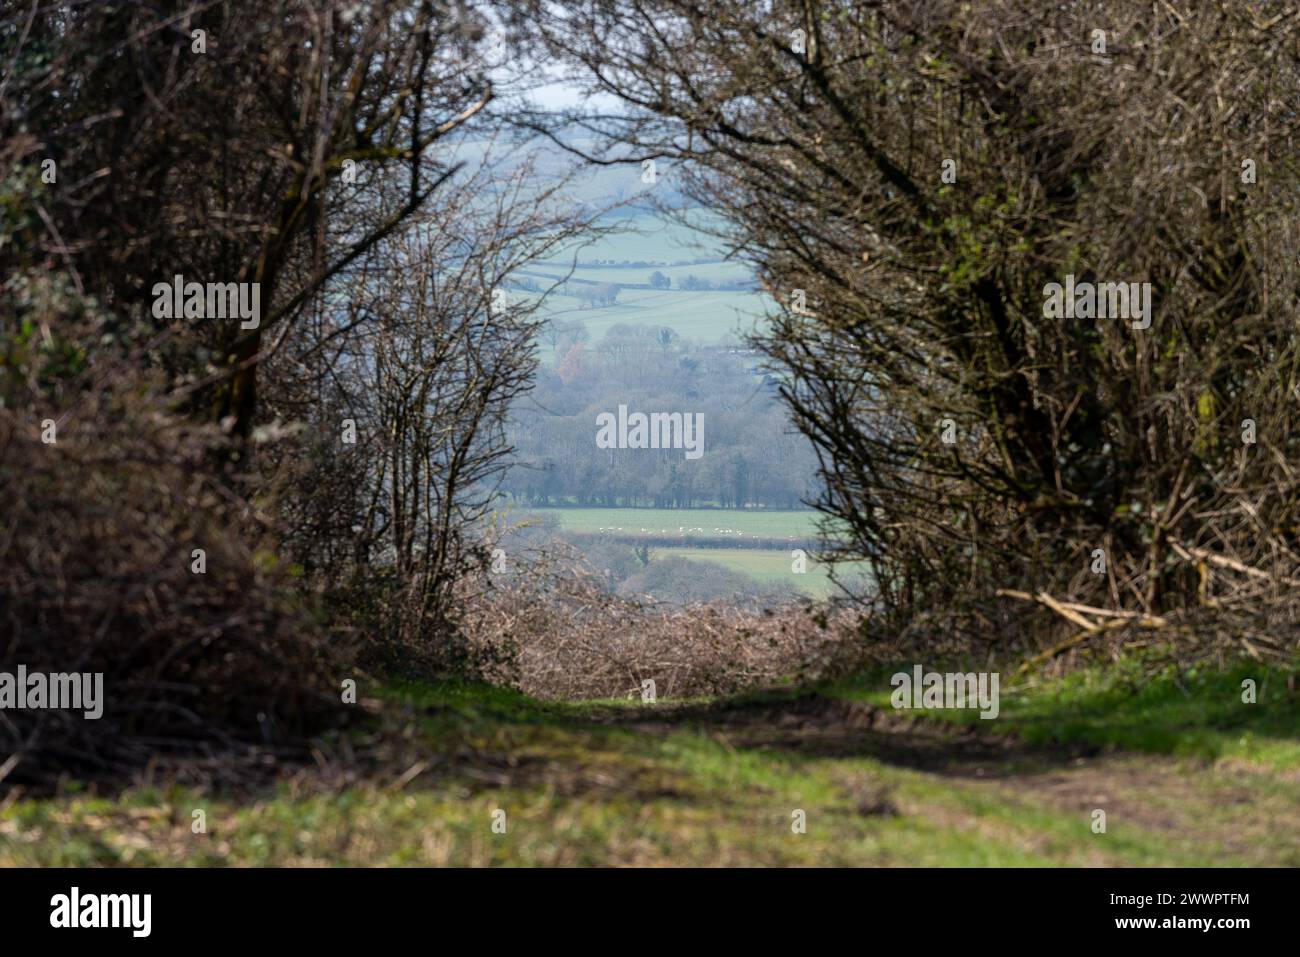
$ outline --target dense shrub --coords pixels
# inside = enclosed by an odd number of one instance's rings
[[[346,675],[344,647],[328,640],[292,588],[292,570],[280,566],[256,509],[242,503],[217,481],[211,464],[226,440],[219,430],[175,417],[110,361],[87,363],[83,344],[103,333],[91,306],[76,313],[90,325],[77,325],[55,307],[76,300],[39,281],[25,298],[0,297],[19,317],[16,326],[0,329],[0,660],[0,672],[103,673],[102,717],[88,720],[81,710],[0,710],[0,780],[43,783],[64,775],[117,775],[180,758],[262,759],[301,748],[311,736],[346,717],[337,689]]]

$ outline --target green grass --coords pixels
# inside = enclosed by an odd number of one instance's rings
[[[806,572],[799,574],[792,571],[793,560],[789,551],[768,549],[684,548],[655,547],[651,551],[651,560],[672,556],[676,556],[692,560],[714,562],[748,575],[765,584],[789,585],[816,597],[823,597],[835,591],[827,572],[827,566],[808,556]]]
[[[177,788],[137,788],[111,799],[72,793],[45,799],[20,799],[0,808],[0,865],[689,865],[1300,865],[1300,780],[1258,766],[1225,768],[1185,757],[1177,742],[1126,723],[1144,719],[1192,742],[1229,720],[1224,739],[1273,741],[1273,749],[1247,751],[1294,768],[1295,713],[1270,699],[1240,714],[1218,702],[1237,672],[1209,675],[1191,693],[1205,708],[1176,705],[1161,684],[1126,697],[1073,679],[1024,691],[1024,701],[1003,704],[1022,728],[1052,726],[1057,738],[1123,740],[1154,753],[1051,759],[1041,766],[1008,765],[989,774],[941,773],[889,759],[859,725],[813,729],[801,742],[782,712],[792,695],[748,695],[747,706],[774,709],[754,723],[766,736],[754,743],[720,711],[672,712],[663,705],[539,702],[513,692],[473,685],[394,684],[383,689],[390,741],[408,750],[374,778],[340,788],[313,784],[310,773],[263,795],[239,800]],[[1092,834],[1090,812],[1098,805],[1108,810],[1108,833]],[[193,810],[206,811],[207,833],[191,832]],[[507,833],[492,832],[493,812],[506,811]],[[794,811],[806,814],[807,833],[791,832]],[[836,749],[814,746],[825,729]],[[866,690],[831,689],[828,699]]]
[[[665,535],[697,539],[723,538],[755,542],[782,542],[779,548],[654,547],[652,557],[678,556],[699,561],[712,561],[752,577],[763,584],[789,584],[814,597],[825,597],[836,591],[828,576],[828,567],[807,555],[807,571],[799,575],[792,571],[792,543],[802,543],[815,538],[818,513],[809,510],[797,511],[714,509],[678,509],[531,508],[512,514],[512,521],[527,520],[529,514],[554,518],[565,532],[604,536],[627,541]],[[841,575],[853,575],[854,566],[843,566]]]
[[[923,713],[938,720],[988,725],[994,730],[1005,730],[1033,743],[1077,742],[1149,753],[1208,759],[1229,758],[1279,769],[1300,769],[1300,698],[1288,696],[1285,672],[1243,662],[1225,670],[1194,669],[1181,672],[1165,667],[1153,678],[1140,658],[1132,657],[1114,666],[1085,668],[1053,681],[1010,683],[1011,675],[1003,675],[999,718],[991,721],[981,720],[972,710],[929,710]],[[834,689],[834,694],[887,706],[893,689],[888,680],[893,671],[911,671],[912,664],[882,670]],[[1256,681],[1256,704],[1243,703],[1243,680]]]
[[[789,511],[766,509],[551,508],[520,507],[511,516],[513,521],[533,515],[556,519],[563,531],[587,534],[603,534],[619,537],[661,536],[681,534],[689,538],[735,538],[738,542],[749,539],[802,540],[815,538],[819,513],[809,510]]]

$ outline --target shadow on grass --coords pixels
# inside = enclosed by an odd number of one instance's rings
[[[1236,662],[1223,669],[1153,667],[1136,658],[1105,667],[1089,667],[1054,680],[1003,686],[1000,717],[982,722],[973,712],[932,710],[916,712],[938,722],[958,726],[986,725],[989,731],[1007,733],[1028,744],[1048,747],[1070,745],[1209,759],[1231,758],[1280,770],[1300,768],[1300,697],[1295,692],[1295,671],[1251,662]],[[897,669],[884,669],[825,690],[829,697],[889,707],[889,675]]]
[[[913,713],[902,713],[864,701],[844,700],[812,690],[801,692],[778,692],[710,703],[660,707],[652,714],[626,709],[606,717],[607,721],[645,733],[690,730],[732,747],[784,753],[802,758],[867,759],[953,777],[999,777],[1047,770],[1097,752],[1098,748],[1087,743],[1027,743],[1014,736],[994,734],[982,727],[941,722]]]
[[[890,668],[832,686],[754,692],[716,700],[656,703],[540,701],[514,690],[474,683],[395,680],[382,685],[380,714],[354,741],[352,755],[318,777],[325,790],[361,778],[396,787],[453,786],[469,793],[504,787],[544,787],[563,797],[590,793],[690,800],[702,787],[687,769],[673,766],[673,755],[690,750],[703,765],[725,764],[732,753],[779,757],[788,769],[807,761],[868,759],[941,777],[999,779],[1056,771],[1110,749],[1208,759],[1230,758],[1276,770],[1300,769],[1300,703],[1287,689],[1287,671],[1240,663],[1221,671],[1163,671],[1153,676],[1138,661],[1101,669],[1086,669],[1050,682],[1004,687],[999,718],[981,721],[974,710],[894,710],[888,697]],[[1256,704],[1242,702],[1242,681],[1256,681]]]
[[[869,759],[943,775],[977,777],[1010,775],[1050,769],[1099,750],[1091,744],[1029,743],[979,727],[960,726],[915,713],[903,714],[863,701],[845,700],[817,689],[787,689],[751,692],[722,699],[651,704],[612,702],[542,702],[513,691],[472,684],[393,685],[394,696],[420,710],[432,722],[434,731],[468,732],[504,722],[519,729],[533,727],[532,745],[547,743],[546,728],[560,738],[599,750],[618,749],[650,755],[668,734],[694,735],[731,750],[744,749],[809,759]]]

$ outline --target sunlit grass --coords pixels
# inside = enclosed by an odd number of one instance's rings
[[[1261,703],[1248,712],[1222,700],[1245,672],[1232,670],[1181,677],[1188,694],[1162,680],[1141,688],[1087,673],[1047,685],[1018,689],[1002,701],[1005,721],[987,722],[1042,741],[1076,740],[1114,744],[1174,757],[1104,756],[1089,761],[1065,759],[1046,767],[956,775],[890,763],[869,752],[847,757],[740,744],[725,724],[709,724],[707,710],[676,718],[672,703],[608,702],[550,703],[485,685],[395,682],[380,690],[387,709],[411,709],[414,741],[430,767],[402,783],[400,766],[339,790],[284,784],[260,796],[238,800],[176,788],[137,788],[111,799],[72,792],[46,799],[18,799],[0,813],[0,865],[520,865],[1024,866],[1300,864],[1300,782],[1255,768],[1241,774],[1177,756],[1231,755],[1261,765],[1291,766],[1296,734],[1293,706],[1274,699],[1278,675],[1261,675]],[[874,678],[832,689],[826,694],[880,700]],[[1094,807],[1107,810],[1108,830],[1098,835],[1090,827]],[[779,707],[789,694],[745,698]],[[494,812],[505,812],[506,833],[493,832]],[[206,831],[194,833],[194,811],[204,812]],[[799,811],[807,831],[791,830]]]
[[[1010,674],[1002,676],[1000,712],[997,720],[983,721],[970,710],[932,710],[922,712],[938,720],[986,724],[991,731],[1010,731],[1031,742],[1076,742],[1145,752],[1208,759],[1231,758],[1279,769],[1300,769],[1300,698],[1287,692],[1286,671],[1241,661],[1224,670],[1160,668],[1154,675],[1142,660],[1134,656],[1117,664],[1084,668],[1054,680],[1014,680]],[[911,671],[912,664],[882,669],[835,687],[831,693],[889,707],[892,688],[888,679],[894,671]],[[1243,681],[1255,681],[1256,703],[1245,703]]]

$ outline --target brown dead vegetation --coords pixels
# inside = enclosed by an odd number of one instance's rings
[[[655,698],[728,694],[741,690],[814,680],[845,671],[860,659],[859,618],[851,609],[798,603],[760,611],[743,610],[723,602],[677,606],[651,604],[609,594],[590,571],[571,560],[542,559],[502,581],[491,580],[485,589],[464,582],[461,626],[471,645],[494,660],[486,675],[542,698],[642,697],[644,681],[652,681]]]

